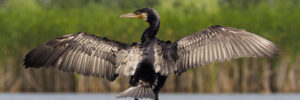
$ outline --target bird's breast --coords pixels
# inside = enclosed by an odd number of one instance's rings
[[[120,64],[119,64],[116,72],[119,74],[122,74],[127,76],[131,76],[135,74],[137,69],[141,67],[145,67],[145,65],[146,65],[156,72],[160,71],[160,68],[162,68],[162,65],[165,66],[161,63],[164,63],[163,52],[163,47],[158,42],[154,41],[155,42],[150,42],[147,44],[138,44],[137,46],[133,46],[130,50],[127,50],[128,54],[127,55]],[[148,67],[147,69],[149,69]]]

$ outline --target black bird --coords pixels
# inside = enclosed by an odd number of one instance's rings
[[[158,94],[169,74],[174,73],[179,75],[184,72],[189,68],[193,68],[216,62],[220,62],[236,58],[245,57],[272,57],[276,56],[279,50],[278,46],[271,42],[259,36],[244,30],[217,25],[212,26],[201,31],[182,38],[174,42],[167,41],[167,42],[159,40],[156,36],[160,25],[160,18],[156,10],[149,8],[137,9],[132,13],[121,15],[120,18],[137,18],[145,21],[149,23],[149,27],[143,32],[140,43],[128,44],[92,35],[82,32],[58,37],[43,44],[28,53],[25,58],[24,66],[38,68],[43,66],[50,67],[67,72],[76,72],[88,76],[95,76],[105,78],[111,81],[115,80],[118,75],[131,76],[130,83],[131,87],[118,95],[116,97],[133,97],[134,99],[143,98],[150,98],[158,100]]]

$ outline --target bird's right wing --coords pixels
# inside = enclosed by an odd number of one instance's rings
[[[77,73],[89,76],[96,76],[108,79],[109,80],[114,80],[118,74],[115,72],[118,66],[118,63],[122,61],[128,54],[127,49],[131,47],[127,44],[116,41],[110,40],[81,32],[76,34],[67,35],[62,37],[58,37],[43,44],[31,51],[25,56],[24,63],[25,67],[35,67],[37,68],[42,66],[49,67],[53,67],[53,68],[67,72],[77,72]]]
[[[220,62],[236,58],[245,57],[273,57],[278,54],[279,49],[277,45],[259,36],[244,30],[229,27],[221,26],[216,25],[203,30],[194,34],[185,37],[175,42],[163,53],[168,55],[163,58],[169,58],[161,60],[166,62],[171,58],[174,60],[175,64],[172,69],[168,67],[170,66],[157,67],[155,72],[166,73],[175,72],[179,74],[185,71],[189,68],[194,68],[203,65],[209,64],[215,62]]]
[[[176,72],[180,74],[180,73],[184,72],[187,68],[195,67],[208,64],[215,62],[221,62],[225,60],[228,60],[236,58],[245,57],[273,57],[278,54],[279,49],[277,45],[259,36],[244,30],[229,27],[221,26],[215,25],[217,26],[213,26],[191,35],[183,38],[174,43],[177,51],[178,58],[176,62],[177,68]]]

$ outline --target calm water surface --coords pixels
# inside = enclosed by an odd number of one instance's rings
[[[159,95],[159,99],[162,100],[300,100],[300,94],[179,94],[169,94],[163,93]],[[61,93],[11,93],[0,93],[0,100],[134,100],[131,98],[119,99],[115,98],[115,94],[91,94]],[[141,99],[144,100],[151,100],[149,99]]]

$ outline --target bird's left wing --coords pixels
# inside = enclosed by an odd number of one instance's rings
[[[24,61],[24,65],[27,69],[27,67],[35,67],[37,68],[43,66],[48,67],[52,67],[56,69],[68,72],[77,72],[77,73],[89,76],[95,76],[105,78],[112,81],[118,76],[115,71],[118,66],[115,65],[119,62],[126,56],[126,49],[129,48],[129,45],[116,41],[110,40],[81,32],[76,34],[66,35],[62,37],[58,37],[43,44],[33,50],[26,55]]]
[[[156,67],[156,72],[164,73],[166,72],[170,73],[170,72],[174,71],[179,74],[185,71],[189,68],[195,67],[208,64],[215,62],[220,62],[231,59],[235,58],[246,57],[272,57],[278,54],[279,49],[277,45],[259,36],[244,30],[228,27],[217,25],[210,27],[194,34],[185,37],[171,44],[168,49],[163,52],[166,57],[159,62],[171,62],[170,58],[172,58],[175,64],[172,65],[173,68],[170,68],[170,66],[166,66]]]

